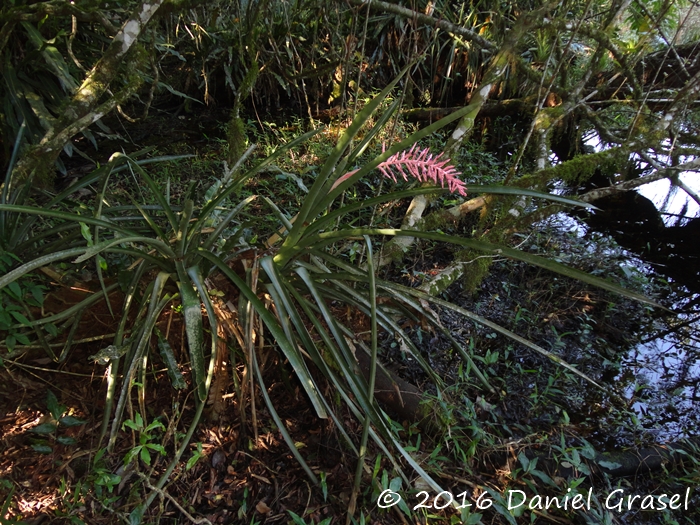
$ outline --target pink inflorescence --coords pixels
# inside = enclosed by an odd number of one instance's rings
[[[411,177],[422,182],[431,181],[443,187],[447,186],[450,192],[466,196],[467,190],[465,183],[457,177],[461,174],[450,163],[448,158],[441,159],[442,155],[433,156],[428,148],[418,150],[415,144],[410,150],[395,154],[378,166],[383,175],[395,181],[397,172],[406,182]]]

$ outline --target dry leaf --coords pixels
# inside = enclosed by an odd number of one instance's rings
[[[267,514],[271,512],[271,510],[263,500],[260,500],[256,505],[256,509],[258,513],[263,514]]]

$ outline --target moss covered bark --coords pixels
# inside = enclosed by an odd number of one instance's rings
[[[112,96],[105,102],[99,102],[121,70],[121,66],[128,54],[137,60],[137,56],[131,52],[143,30],[161,6],[165,0],[144,0],[120,29],[103,55],[89,72],[68,103],[54,126],[48,130],[38,145],[25,151],[12,171],[16,181],[34,178],[40,183],[46,184],[50,180],[54,162],[70,138],[85,129],[112,109],[135,90],[141,79],[138,75],[127,77],[127,87],[121,91],[121,96]]]

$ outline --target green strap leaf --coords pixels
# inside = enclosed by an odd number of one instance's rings
[[[298,253],[310,246],[317,248],[320,243],[330,243],[339,239],[364,235],[409,236],[454,244],[480,251],[489,254],[503,256],[529,263],[560,274],[624,296],[637,301],[659,308],[663,307],[645,296],[626,289],[614,283],[539,256],[505,246],[477,240],[458,237],[442,233],[395,229],[370,229],[359,228],[321,233],[304,240],[294,249]]]
[[[132,242],[140,242],[152,245],[161,251],[162,254],[167,257],[175,258],[175,252],[165,243],[161,240],[140,235],[134,236],[118,237],[106,240],[87,248],[84,254],[72,261],[77,264],[81,263],[114,246]]]
[[[179,279],[177,284],[181,295],[184,319],[194,385],[200,402],[206,401],[207,392],[205,382],[204,349],[203,323],[200,298],[182,265],[179,261],[177,265]]]

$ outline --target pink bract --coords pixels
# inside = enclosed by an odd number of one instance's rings
[[[459,179],[460,172],[451,165],[449,158],[442,158],[442,154],[433,157],[428,148],[418,149],[416,144],[410,150],[395,154],[377,167],[385,177],[397,182],[397,173],[406,181],[411,177],[421,182],[431,181],[437,185],[448,188],[450,192],[457,193],[462,196],[466,196],[467,190],[465,183]],[[345,174],[334,183],[332,189],[353,175],[358,170],[354,170]]]

